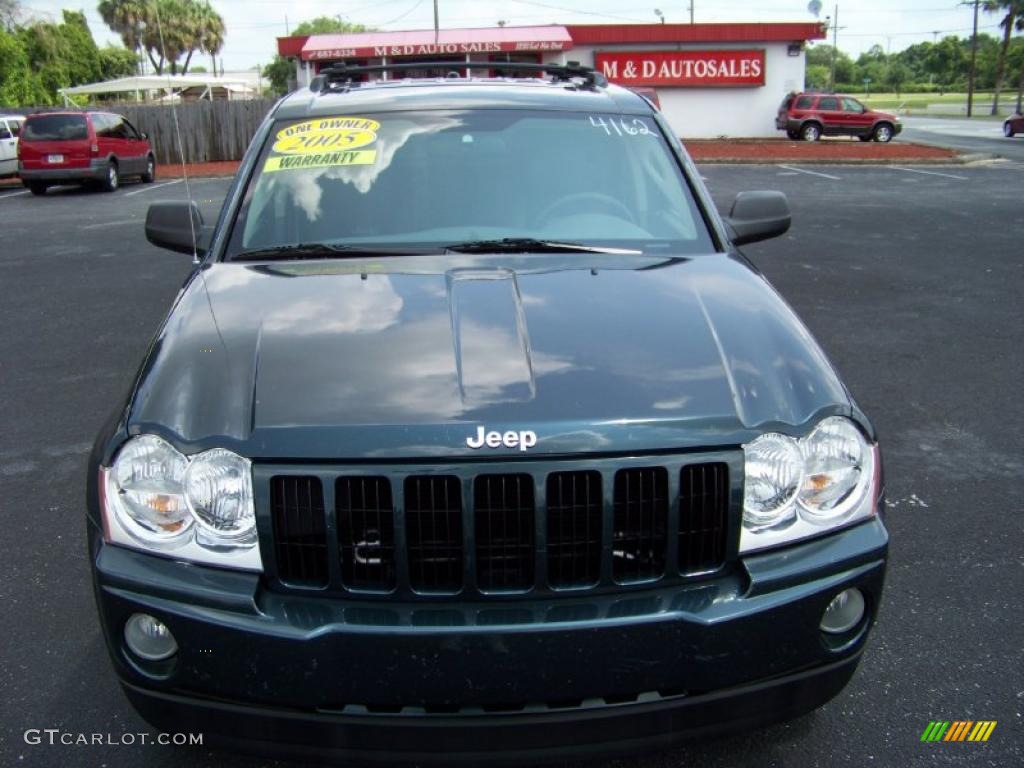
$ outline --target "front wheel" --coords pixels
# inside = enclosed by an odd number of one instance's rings
[[[119,175],[117,163],[111,160],[108,165],[105,177],[101,183],[102,188],[104,191],[111,192],[115,191],[119,185]]]
[[[800,129],[800,137],[805,141],[810,142],[814,142],[819,140],[821,136],[821,127],[816,123],[807,123]]]
[[[1010,121],[1006,121],[1003,125],[1003,132],[1004,136],[1008,138],[1012,138],[1015,134],[1014,127]]]
[[[147,158],[145,171],[141,176],[141,181],[144,183],[152,183],[155,179],[155,162],[152,156]]]
[[[875,129],[873,134],[875,142],[886,143],[891,141],[893,137],[893,127],[887,123],[880,123]]]

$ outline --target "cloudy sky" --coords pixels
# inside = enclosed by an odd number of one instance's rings
[[[433,24],[432,0],[347,0],[331,2],[324,0],[210,0],[225,20],[228,36],[222,56],[227,70],[240,70],[267,63],[276,51],[275,38],[304,20],[320,15],[340,15],[347,20],[390,30],[431,28]],[[504,0],[438,0],[442,27],[468,27],[491,26],[504,19],[509,25],[561,23],[649,23],[657,21],[654,10],[659,7],[668,22],[688,22],[687,0]],[[894,52],[912,43],[933,39],[934,33],[963,35],[971,31],[971,9],[953,0],[859,0],[839,6],[839,48],[855,55],[877,44]],[[694,0],[696,22],[769,22],[814,20],[806,0]],[[99,18],[95,0],[22,0],[25,10],[38,18],[59,17],[61,7],[85,11],[97,42],[118,41]],[[981,13],[979,30],[998,35],[997,16]],[[834,14],[834,1],[824,0],[820,18]]]

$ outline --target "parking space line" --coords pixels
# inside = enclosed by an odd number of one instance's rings
[[[833,180],[841,180],[841,177],[818,172],[793,167],[785,165],[777,165],[776,167],[795,172],[816,176]]]
[[[4,194],[0,195],[0,199],[8,198],[28,194],[31,190],[22,190],[9,194]]]
[[[102,222],[81,227],[80,229],[89,230],[130,224],[139,223],[139,219],[131,219],[127,220],[121,220],[106,222]]]
[[[127,192],[124,196],[126,197],[135,195],[161,188],[173,184],[181,183],[184,179],[175,179],[177,180],[168,181],[160,184],[143,186],[143,188]]]
[[[960,180],[969,180],[969,177],[931,171],[927,171],[895,166],[891,166],[892,169],[914,173],[936,176]]]

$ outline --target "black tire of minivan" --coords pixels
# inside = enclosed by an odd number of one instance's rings
[[[155,179],[155,158],[151,155],[147,157],[147,162],[146,171],[140,176],[142,183],[152,183]]]
[[[27,185],[32,194],[36,196],[40,196],[45,195],[48,188],[47,184],[39,182],[32,182]]]
[[[894,130],[892,124],[885,122],[881,122],[876,125],[872,135],[875,141],[882,143],[887,143],[891,141],[894,135]]]
[[[112,192],[116,190],[119,186],[119,171],[117,162],[110,159],[105,177],[101,182],[101,187],[103,191]]]

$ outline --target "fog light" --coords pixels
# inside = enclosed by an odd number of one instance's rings
[[[125,625],[124,633],[125,641],[129,649],[140,658],[152,661],[158,661],[168,658],[177,652],[177,644],[172,634],[166,625],[151,615],[136,613],[129,618]]]
[[[863,617],[865,610],[865,603],[863,595],[858,589],[853,588],[844,590],[834,597],[824,612],[820,626],[823,631],[832,634],[842,634],[857,626]]]

